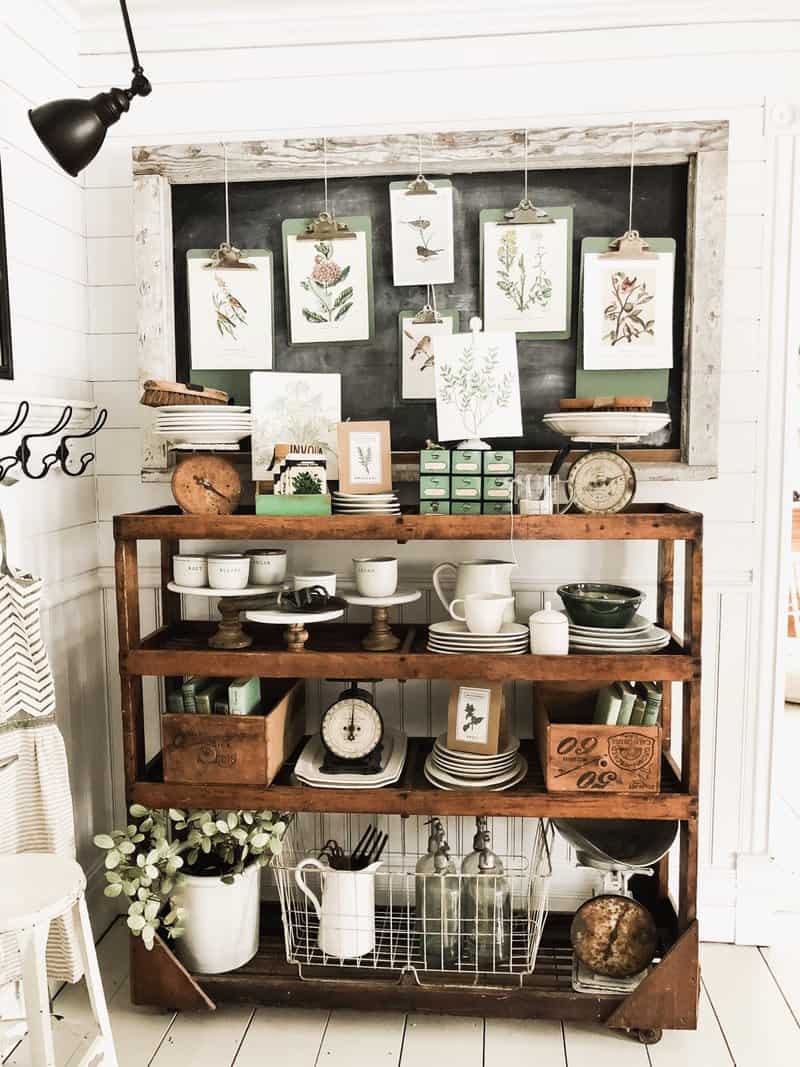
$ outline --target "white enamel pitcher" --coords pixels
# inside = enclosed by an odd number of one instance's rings
[[[375,873],[381,865],[380,860],[359,871],[333,869],[314,858],[305,858],[295,868],[295,882],[312,904],[319,920],[318,944],[321,950],[328,955],[341,958],[361,957],[373,951],[375,940]],[[307,868],[313,868],[320,871],[322,884],[322,903],[305,882],[303,871]]]
[[[495,560],[472,560],[455,564],[448,562],[442,563],[434,569],[432,578],[434,588],[442,604],[449,613],[451,603],[456,599],[463,598],[468,594],[491,593],[513,598],[506,607],[503,616],[503,623],[513,623],[515,619],[515,609],[511,584],[511,573],[516,565],[512,562]],[[448,599],[443,592],[441,586],[441,575],[449,571],[455,572],[455,590],[452,598]]]

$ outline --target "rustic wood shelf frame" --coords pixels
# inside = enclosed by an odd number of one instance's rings
[[[728,122],[709,122],[651,123],[636,126],[636,164],[642,166],[689,162],[686,289],[683,364],[681,448],[677,456],[674,449],[633,450],[630,454],[642,479],[687,480],[716,477],[718,461],[719,386],[721,359],[721,314],[725,229]],[[214,143],[148,146],[133,148],[135,256],[139,371],[140,385],[147,379],[176,379],[171,185],[221,181],[223,170],[223,145]],[[629,165],[630,157],[630,125],[528,129],[528,144],[532,170]],[[426,166],[431,173],[447,174],[521,169],[526,132],[519,129],[441,132],[426,137]],[[309,180],[323,177],[323,140],[309,138],[225,143],[229,181]],[[412,175],[417,157],[417,134],[326,138],[328,177]],[[143,445],[143,476],[151,481],[163,478],[170,461],[165,442],[146,430]],[[414,457],[395,455],[395,480],[414,476]],[[521,451],[519,465],[550,463],[552,453]]]
[[[435,657],[421,650],[404,653],[364,653],[359,646],[360,627],[347,627],[336,645],[332,630],[316,651],[280,652],[259,626],[253,652],[216,652],[204,646],[207,627],[181,620],[181,598],[167,589],[173,557],[182,540],[410,540],[496,540],[505,517],[480,516],[322,517],[289,520],[245,514],[221,517],[183,515],[172,507],[114,518],[126,800],[158,807],[221,807],[411,815],[513,815],[530,817],[679,819],[680,823],[678,898],[676,910],[669,899],[669,858],[660,861],[652,902],[663,927],[665,956],[630,997],[577,995],[569,983],[570,944],[558,916],[551,917],[535,972],[519,991],[390,984],[376,976],[345,983],[301,979],[283,960],[280,929],[266,929],[257,957],[241,970],[215,977],[190,975],[163,942],[150,954],[134,939],[131,984],[135,1001],[167,1008],[208,1009],[216,999],[373,1008],[585,1020],[631,1030],[696,1027],[699,980],[696,910],[697,894],[703,523],[701,515],[668,505],[648,505],[617,516],[520,516],[515,536],[528,539],[649,540],[658,541],[657,618],[670,631],[674,630],[675,541],[683,541],[683,630],[666,653],[654,656],[497,657],[479,668],[469,656]],[[324,675],[336,663],[336,673],[356,677],[365,657],[372,669],[389,677],[460,676],[578,680],[621,677],[660,679],[681,683],[682,745],[679,765],[671,754],[671,685],[664,688],[662,785],[659,794],[601,795],[546,793],[533,745],[525,745],[531,768],[523,784],[504,793],[443,792],[429,787],[420,769],[431,740],[413,739],[404,775],[395,787],[370,790],[320,790],[292,784],[290,763],[270,787],[165,784],[159,757],[146,763],[142,675],[258,673],[306,677]],[[143,638],[140,629],[137,542],[152,539],[161,540],[162,628]]]

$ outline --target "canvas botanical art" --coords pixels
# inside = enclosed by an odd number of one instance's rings
[[[583,368],[587,370],[623,370],[669,368],[673,366],[673,320],[674,252],[658,252],[651,258],[626,258],[586,252],[583,257],[582,340]]]
[[[432,191],[421,195],[409,194],[407,182],[390,182],[390,200],[392,236],[393,277],[395,286],[452,283],[454,278],[453,188],[448,180],[439,180],[426,183]]]
[[[187,252],[187,276],[191,367],[196,370],[267,370],[273,364],[273,276],[272,253],[264,249],[244,250],[234,266],[226,266],[219,258],[218,250],[194,249]]]
[[[370,340],[372,333],[372,258],[370,220],[365,217],[338,220],[350,228],[353,235],[347,238],[305,240],[303,236],[307,225],[305,220],[287,219],[282,224],[283,235],[290,344],[304,344]]]
[[[482,303],[486,330],[509,330],[526,337],[567,338],[570,332],[572,216],[572,208],[547,208],[552,222],[533,224],[508,224],[503,222],[503,211],[486,209],[480,213],[482,252]]]
[[[270,478],[274,451],[277,444],[317,446],[327,460],[327,476],[333,479],[338,478],[337,447],[337,426],[341,417],[341,375],[334,373],[318,373],[271,372],[251,374],[252,452],[252,471],[254,480]]]
[[[452,334],[458,325],[458,310],[440,310],[437,314],[438,322],[415,321],[417,313],[409,310],[401,312],[399,318],[400,350],[401,400],[435,400],[435,360],[439,336]]]
[[[441,441],[460,440],[474,441],[488,437],[509,437],[522,436],[522,422],[516,337],[510,332],[481,332],[475,329],[470,332],[443,336],[438,340],[435,366],[437,434]]]

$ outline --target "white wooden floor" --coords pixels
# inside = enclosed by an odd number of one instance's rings
[[[705,944],[701,950],[703,981],[698,1032],[667,1031],[659,1044],[647,1047],[598,1027],[533,1021],[504,1021],[388,1013],[333,1012],[225,1006],[208,1015],[163,1014],[130,1006],[125,927],[119,921],[100,943],[98,950],[121,1067],[265,1067],[428,1067],[439,1063],[461,1067],[511,1067],[532,1064],[543,1067],[750,1067],[798,1067],[800,1063],[800,915],[783,922],[781,946],[764,949]],[[58,1067],[75,1067],[84,1035],[88,1032],[88,1005],[82,984],[64,987],[53,1006],[63,1020],[55,1023]],[[5,1067],[35,1067],[24,1040],[4,1061]]]

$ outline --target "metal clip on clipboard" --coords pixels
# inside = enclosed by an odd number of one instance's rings
[[[624,234],[610,242],[608,251],[600,254],[599,258],[604,259],[622,258],[636,260],[652,260],[658,258],[658,253],[650,250],[649,246],[645,240],[641,238],[638,230],[629,229]]]
[[[306,228],[306,232],[297,235],[296,241],[327,241],[341,239],[355,239],[356,233],[350,230],[346,224],[337,221],[332,213],[323,210],[315,220],[309,223]]]

